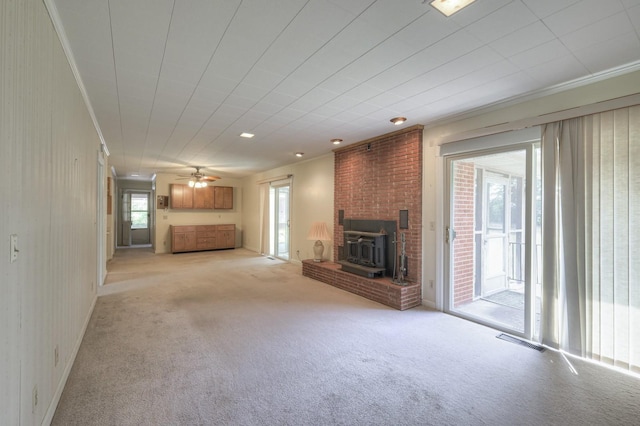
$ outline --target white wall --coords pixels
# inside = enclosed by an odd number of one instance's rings
[[[171,246],[170,225],[197,225],[220,224],[236,224],[236,247],[241,247],[244,233],[242,215],[243,208],[242,197],[242,181],[231,178],[224,178],[213,183],[214,186],[229,186],[234,188],[234,199],[233,209],[199,210],[172,209],[156,210],[156,240],[155,253],[171,253]],[[181,184],[186,184],[186,180],[178,180],[179,176],[174,174],[157,174],[156,179],[156,196],[170,196],[170,184],[174,183]]]
[[[423,139],[424,158],[423,227],[424,231],[423,242],[424,265],[423,270],[423,301],[425,305],[441,307],[441,299],[443,291],[442,273],[444,244],[443,191],[444,176],[442,159],[439,155],[440,146],[445,143],[512,130],[515,130],[622,106],[626,104],[640,101],[636,96],[625,98],[640,93],[640,72],[634,72],[595,82],[589,85],[571,88],[561,92],[557,90],[545,96],[485,108],[456,119],[425,127]],[[430,230],[430,222],[436,222],[436,232]],[[434,280],[434,286],[430,287],[430,280]]]
[[[97,282],[97,200],[99,139],[89,114],[42,0],[1,1],[0,4],[0,144],[0,423],[9,425],[49,423],[95,302]],[[9,237],[12,233],[18,236],[18,260],[12,264],[9,260]],[[36,389],[38,405],[33,406]],[[58,347],[58,364],[54,357]]]
[[[260,233],[259,228],[260,219],[259,214],[259,180],[290,174],[293,175],[291,202],[291,221],[290,232],[292,261],[297,262],[304,259],[313,258],[313,242],[306,239],[311,224],[316,221],[325,221],[331,233],[333,232],[334,208],[334,153],[310,160],[297,162],[248,177],[243,180],[243,207],[242,212],[244,231],[244,248],[259,252]],[[333,260],[333,242],[323,242],[325,246],[323,258]],[[299,249],[299,259],[297,254]]]

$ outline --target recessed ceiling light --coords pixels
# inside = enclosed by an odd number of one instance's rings
[[[135,177],[139,177],[139,174],[132,174],[129,176]]]
[[[331,141],[334,145],[338,145],[344,140],[337,138],[333,139],[331,139]]]
[[[253,138],[255,135],[251,133],[245,132],[244,132],[240,134],[241,137],[246,138]]]
[[[294,154],[298,157],[301,157],[305,154],[302,152],[297,152]]]
[[[395,117],[390,120],[394,125],[400,125],[404,123],[407,119],[406,117]]]
[[[470,4],[476,0],[434,0],[430,4],[435,8],[448,17]]]

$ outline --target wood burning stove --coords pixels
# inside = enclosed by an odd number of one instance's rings
[[[374,268],[385,268],[385,235],[380,233],[373,233],[357,231],[345,231],[345,237],[347,244],[347,261],[352,263],[366,266]]]
[[[339,260],[343,270],[371,278],[378,276],[393,276],[393,255],[388,249],[391,243],[389,238],[396,230],[396,221],[344,219],[344,246],[340,247]]]

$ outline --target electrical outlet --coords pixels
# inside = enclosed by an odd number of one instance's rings
[[[54,367],[58,367],[57,366],[59,362],[59,348],[57,344],[54,349]]]
[[[300,254],[300,250],[297,250],[296,252],[299,257]]]
[[[433,288],[434,282],[433,280],[429,280],[430,289],[431,288]]]

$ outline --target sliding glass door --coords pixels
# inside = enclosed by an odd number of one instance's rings
[[[539,183],[539,150],[535,144],[502,151],[468,153],[447,158],[448,186],[447,195],[446,260],[447,296],[445,300],[445,308],[448,312],[531,339],[535,336],[539,318],[537,258],[540,236],[539,209],[535,209]]]
[[[270,254],[274,256],[285,260],[289,260],[290,254],[290,188],[290,183],[278,185],[272,185],[270,189],[270,198],[269,202],[270,208]]]

